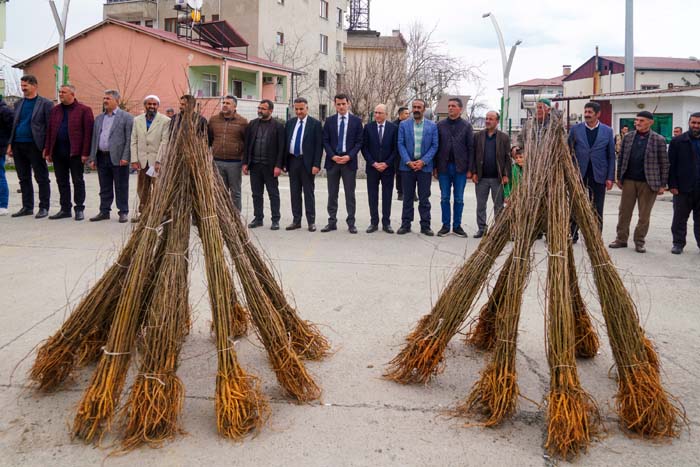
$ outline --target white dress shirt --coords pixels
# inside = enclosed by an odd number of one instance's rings
[[[300,155],[303,155],[303,137],[306,131],[306,125],[308,116],[302,120],[298,119],[294,129],[290,143],[290,154],[294,154],[294,150],[296,141],[296,136],[300,125],[304,125],[304,128],[302,132],[302,141],[300,147]]]
[[[343,137],[342,144],[342,153],[347,153],[347,145],[346,147],[348,129],[349,123],[349,112],[344,115],[337,114],[337,135],[340,136],[340,130],[341,118],[345,117],[345,124]]]

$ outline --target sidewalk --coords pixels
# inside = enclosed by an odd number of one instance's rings
[[[217,355],[209,335],[210,314],[199,241],[194,233],[190,295],[195,324],[184,348],[179,372],[187,394],[182,421],[186,434],[156,450],[147,448],[104,460],[110,451],[87,446],[70,439],[69,426],[92,371],[84,371],[60,393],[45,395],[26,389],[26,374],[34,357],[32,348],[59,328],[66,315],[65,304],[75,302],[107,267],[133,225],[111,221],[98,222],[0,217],[0,311],[3,317],[0,340],[0,465],[55,466],[133,466],[243,465],[248,466],[362,466],[553,465],[545,453],[545,408],[540,404],[550,385],[544,344],[543,295],[546,274],[545,243],[537,242],[534,270],[524,299],[517,357],[520,392],[519,410],[512,420],[497,428],[464,427],[464,420],[443,416],[465,398],[489,357],[472,349],[457,335],[446,350],[445,371],[426,386],[403,386],[381,379],[385,364],[398,352],[407,333],[421,316],[428,312],[451,273],[475,250],[477,239],[427,237],[414,233],[403,236],[363,232],[369,221],[365,183],[360,180],[357,191],[357,236],[342,229],[332,233],[269,231],[269,204],[266,199],[265,226],[252,232],[278,270],[288,294],[292,295],[303,318],[319,323],[336,350],[327,360],[307,364],[324,392],[320,402],[299,406],[286,398],[276,382],[260,344],[254,334],[236,344],[242,366],[262,379],[264,393],[271,399],[272,417],[258,436],[236,443],[220,438],[216,432],[213,397]],[[684,403],[692,428],[671,443],[654,443],[626,437],[617,426],[613,397],[617,386],[610,370],[613,363],[587,262],[580,261],[583,293],[601,335],[601,352],[594,360],[578,362],[582,383],[598,402],[609,432],[580,459],[580,465],[695,466],[700,458],[700,395],[696,389],[700,376],[700,315],[698,311],[700,255],[691,238],[683,256],[670,255],[671,203],[655,205],[645,256],[628,249],[610,253],[637,303],[641,320],[660,352],[666,388]],[[604,240],[613,240],[619,198],[611,195],[606,204]],[[471,235],[476,231],[474,186],[470,182],[466,189],[465,229]],[[87,174],[87,218],[98,212],[97,175]],[[325,225],[326,179],[317,179],[317,227]],[[288,179],[281,178],[282,228],[291,221]],[[440,229],[439,188],[432,184],[432,230]],[[18,209],[17,178],[10,172],[11,213]],[[253,209],[247,178],[244,182],[244,215],[248,220]],[[393,201],[393,227],[398,229],[401,203]],[[52,213],[58,209],[56,184],[52,182]],[[132,175],[130,203],[135,204],[135,179]],[[575,247],[578,260],[585,254],[580,243]],[[339,219],[346,217],[341,193]]]

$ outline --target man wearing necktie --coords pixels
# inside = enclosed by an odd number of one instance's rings
[[[308,115],[308,102],[304,97],[299,97],[294,100],[294,110],[296,117],[286,121],[286,160],[284,170],[289,173],[291,202],[293,217],[293,221],[285,230],[295,230],[301,228],[302,208],[302,191],[308,226],[308,230],[312,232],[316,230],[315,223],[315,177],[320,170],[322,151],[322,126],[320,122]]]
[[[347,216],[346,220],[349,232],[353,234],[358,233],[355,224],[355,212],[356,208],[355,191],[357,164],[357,156],[362,146],[362,134],[363,130],[362,121],[357,117],[349,113],[349,97],[344,94],[337,94],[334,99],[337,113],[326,120],[323,130],[323,143],[326,154],[325,167],[327,172],[328,194],[328,201],[327,208],[329,216],[328,223],[321,231],[326,232],[337,230],[337,224],[338,196],[341,178],[342,179],[345,197]]]
[[[379,188],[380,182],[382,187],[382,229],[388,233],[393,233],[390,220],[393,184],[394,180],[394,162],[398,155],[397,143],[398,139],[398,127],[387,120],[386,105],[378,104],[374,111],[374,121],[366,125],[363,132],[363,140],[362,153],[366,161],[367,186],[370,215],[370,225],[367,229],[367,233],[372,233],[378,230],[379,216],[378,210],[379,198]]]

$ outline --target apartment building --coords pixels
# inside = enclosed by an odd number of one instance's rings
[[[344,46],[347,41],[345,22],[348,0],[204,0],[200,11],[202,21],[226,20],[249,43],[248,54],[288,66],[303,73],[292,78],[290,98],[301,96],[308,98],[311,114],[323,119],[332,112],[332,100],[344,69]],[[187,0],[104,0],[104,16],[148,27],[174,32],[187,20]],[[234,94],[246,86],[241,86],[231,90]]]

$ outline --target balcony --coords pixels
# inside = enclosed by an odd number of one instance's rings
[[[103,7],[103,16],[127,22],[137,22],[154,21],[157,16],[157,2],[154,0],[105,0]]]

